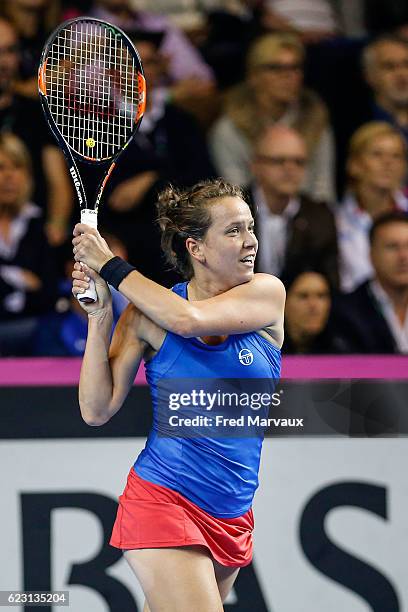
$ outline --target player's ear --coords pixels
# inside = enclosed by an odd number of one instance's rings
[[[191,257],[202,263],[206,262],[203,250],[203,244],[201,240],[197,240],[189,236],[186,240],[186,248]]]

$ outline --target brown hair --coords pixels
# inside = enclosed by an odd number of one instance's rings
[[[189,254],[186,248],[186,239],[190,237],[199,240],[203,239],[211,223],[211,216],[208,204],[224,197],[238,197],[244,200],[243,191],[237,186],[233,185],[220,178],[199,182],[190,189],[180,190],[170,185],[159,194],[157,206],[158,214],[158,221],[162,235],[161,240],[161,246],[168,263],[186,279],[191,279],[194,273]]]
[[[369,236],[370,244],[373,245],[378,229],[392,223],[403,223],[408,224],[408,214],[402,211],[390,211],[376,218],[370,230]]]

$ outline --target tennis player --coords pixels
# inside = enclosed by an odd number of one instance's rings
[[[163,249],[169,261],[188,280],[168,290],[145,277],[123,260],[114,256],[98,231],[83,224],[76,225],[73,238],[75,262],[73,292],[76,296],[88,288],[89,277],[95,280],[98,298],[94,304],[81,304],[89,316],[88,337],[80,378],[79,396],[82,416],[89,425],[103,425],[120,409],[132,385],[141,360],[145,359],[146,375],[152,394],[154,413],[153,426],[144,449],[132,467],[119,506],[110,544],[121,549],[139,581],[146,597],[145,611],[187,612],[220,612],[240,568],[250,563],[252,555],[253,516],[251,506],[257,485],[262,439],[258,436],[218,438],[204,435],[198,438],[158,435],[157,390],[161,379],[249,378],[278,379],[280,374],[280,349],[283,339],[284,287],[277,278],[266,274],[253,274],[257,245],[252,214],[239,188],[218,179],[182,192],[169,187],[159,197],[158,207]],[[110,344],[112,317],[111,298],[107,283],[119,289],[131,302],[120,318]]]

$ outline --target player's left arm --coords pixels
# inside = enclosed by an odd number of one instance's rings
[[[250,281],[234,287],[214,297],[196,301],[189,301],[140,274],[137,270],[133,270],[122,281],[119,286],[120,292],[144,314],[160,327],[184,337],[193,337],[205,335],[218,335],[251,332],[268,326],[281,325],[285,299],[285,290],[281,281],[272,275],[256,273]],[[77,224],[74,229],[75,259],[84,263],[99,272],[103,265],[114,256],[98,231],[83,224]]]
[[[281,281],[275,277],[267,274],[256,274],[249,282],[236,286],[217,296],[202,300],[190,301],[184,299],[167,289],[142,276],[136,271],[132,271],[119,286],[120,291],[148,317],[162,327],[184,337],[194,337],[210,335],[239,334],[257,330],[267,327],[278,326],[282,323],[285,299],[285,290]]]
[[[236,286],[217,296],[203,300],[193,301],[186,300],[141,275],[136,271],[132,271],[122,282],[119,287],[120,291],[148,317],[160,326],[184,337],[195,337],[209,335],[238,334],[257,330],[265,327],[278,325],[282,322],[285,299],[285,290],[281,281],[275,277],[267,274],[256,274],[249,282]]]
[[[218,296],[203,300],[190,302],[191,308],[191,313],[183,335],[190,337],[209,335],[236,334],[248,332],[278,325],[282,322],[285,302],[285,289],[280,279],[268,274],[255,274],[251,281],[234,287]]]

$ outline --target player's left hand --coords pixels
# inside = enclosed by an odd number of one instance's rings
[[[79,223],[74,226],[72,245],[74,245],[74,260],[85,263],[88,267],[99,273],[104,264],[111,259],[114,255],[109,248],[106,242],[97,230],[83,223]]]

